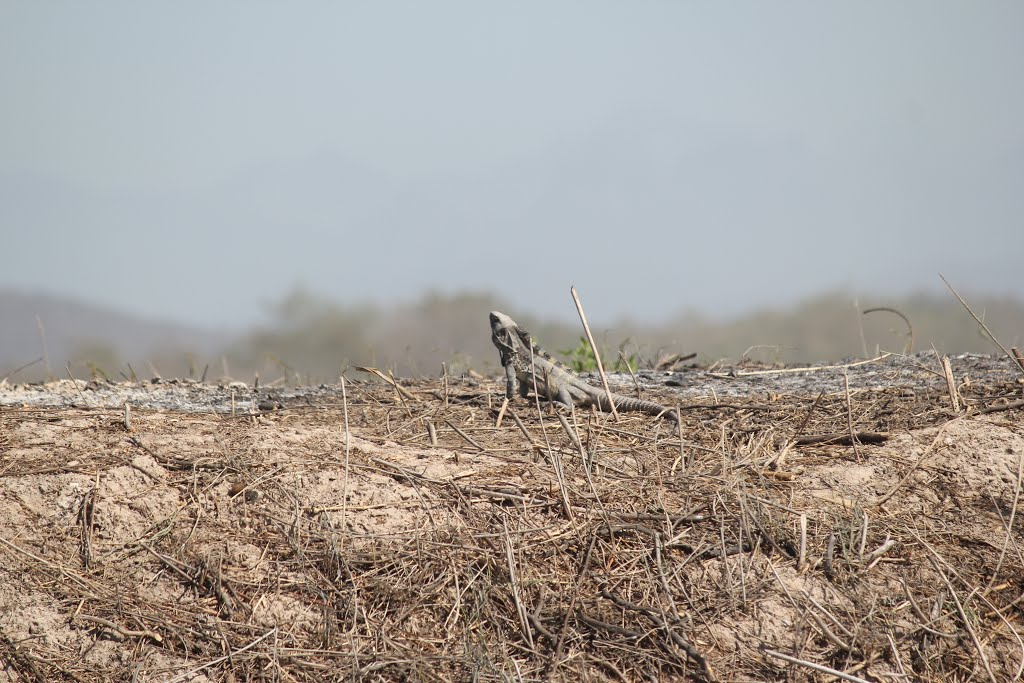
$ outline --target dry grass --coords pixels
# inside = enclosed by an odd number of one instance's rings
[[[147,681],[476,680],[837,680],[830,669],[852,680],[1003,681],[1019,679],[1023,659],[1024,558],[1018,508],[1024,436],[1021,407],[981,415],[952,413],[945,392],[897,389],[751,398],[718,405],[682,405],[681,429],[645,416],[559,415],[517,401],[494,426],[500,407],[498,385],[451,381],[404,383],[405,394],[386,385],[360,383],[256,417],[132,410],[130,433],[122,411],[30,408],[0,410],[0,681],[115,680]],[[1020,388],[976,380],[960,392],[969,410],[1008,405]]]

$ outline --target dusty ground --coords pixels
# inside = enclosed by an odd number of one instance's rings
[[[955,413],[934,357],[920,356],[797,372],[771,368],[717,368],[637,377],[644,396],[682,407],[681,427],[643,415],[558,414],[516,398],[497,424],[503,389],[496,381],[399,381],[404,390],[354,379],[341,386],[253,391],[243,385],[58,383],[0,389],[0,680],[240,681],[245,680],[837,680],[811,664],[867,681],[1017,681],[1024,665],[1024,534],[1019,516],[1024,435],[1021,373],[1006,360],[972,356],[953,360],[964,410]]]

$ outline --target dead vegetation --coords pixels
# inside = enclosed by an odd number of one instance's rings
[[[945,391],[899,388],[686,401],[679,426],[645,416],[565,415],[518,399],[495,426],[502,388],[468,381],[403,383],[403,392],[381,383],[359,383],[252,416],[132,410],[128,430],[123,410],[26,407],[0,409],[0,680],[22,681],[582,680],[1007,681],[1020,679],[1024,658],[1024,535],[1019,518],[1024,437],[1019,382],[975,379],[958,390],[966,411],[954,412]]]

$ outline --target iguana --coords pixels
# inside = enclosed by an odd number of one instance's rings
[[[539,395],[569,406],[595,406],[600,410],[607,412],[611,410],[608,400],[608,394],[604,389],[592,386],[533,342],[529,334],[515,323],[509,316],[493,310],[489,315],[493,342],[500,352],[501,362],[506,374],[506,398],[513,398],[517,384],[521,397],[527,398],[531,388]],[[612,393],[611,398],[617,411],[638,411],[677,420],[675,412],[657,403]]]

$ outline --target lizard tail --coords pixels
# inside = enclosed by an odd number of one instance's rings
[[[678,423],[678,417],[675,410],[651,401],[620,396],[616,396],[614,403],[616,410],[627,412],[643,412],[651,415],[665,418]],[[608,404],[608,396],[602,392],[599,399],[599,408],[605,412],[610,412],[611,408]]]

